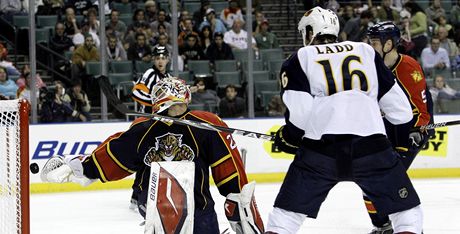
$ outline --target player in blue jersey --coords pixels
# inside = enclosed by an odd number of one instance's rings
[[[280,82],[282,86],[281,97],[287,108],[285,115],[286,124],[276,134],[275,145],[282,151],[295,154],[269,217],[266,230],[270,233],[296,233],[306,217],[316,218],[321,205],[328,193],[340,181],[353,181],[370,197],[379,211],[390,216],[396,233],[420,233],[422,229],[422,212],[419,198],[406,173],[405,168],[385,135],[385,128],[381,116],[381,110],[392,124],[404,124],[412,119],[411,107],[404,93],[395,81],[393,74],[385,65],[379,54],[368,44],[348,41],[336,43],[339,30],[339,22],[335,12],[316,7],[306,12],[299,23],[299,29],[302,33],[305,46],[299,50],[283,63],[280,74]]]

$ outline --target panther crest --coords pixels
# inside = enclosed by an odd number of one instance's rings
[[[158,161],[177,161],[186,160],[191,161],[194,159],[195,155],[192,149],[188,145],[182,144],[182,136],[183,135],[179,134],[168,133],[161,136],[155,138],[156,140],[155,147],[151,147],[147,153],[144,158],[144,163],[148,166],[150,166],[151,162]]]

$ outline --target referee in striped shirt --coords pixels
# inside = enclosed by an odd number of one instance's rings
[[[173,77],[167,71],[167,66],[169,62],[169,54],[165,46],[158,46],[153,49],[152,55],[154,62],[154,66],[146,71],[141,78],[137,80],[133,88],[133,92],[132,96],[135,101],[141,104],[140,111],[146,113],[151,113],[152,111],[151,95],[150,94],[152,87],[160,80],[167,77]]]

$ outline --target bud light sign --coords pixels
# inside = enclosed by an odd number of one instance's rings
[[[98,141],[66,142],[52,140],[48,141],[39,141],[33,153],[32,159],[47,159],[51,157],[56,155],[81,154],[90,154],[102,142]]]

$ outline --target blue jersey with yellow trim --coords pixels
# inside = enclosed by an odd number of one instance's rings
[[[135,172],[142,173],[144,179],[137,185],[143,190],[147,190],[149,181],[150,165],[151,161],[178,161],[185,160],[195,162],[195,185],[194,189],[195,203],[195,210],[202,212],[209,210],[213,211],[214,203],[209,190],[209,168],[211,168],[213,179],[222,195],[226,196],[230,193],[239,193],[242,187],[247,183],[247,179],[238,149],[231,135],[227,133],[206,130],[192,127],[166,123],[147,118],[136,119],[127,131],[114,134],[102,143],[83,163],[85,170],[85,175],[90,178],[97,178],[104,182],[118,180],[123,178]],[[219,117],[212,113],[201,111],[188,111],[179,118],[195,121],[199,121],[222,126],[227,126]]]

